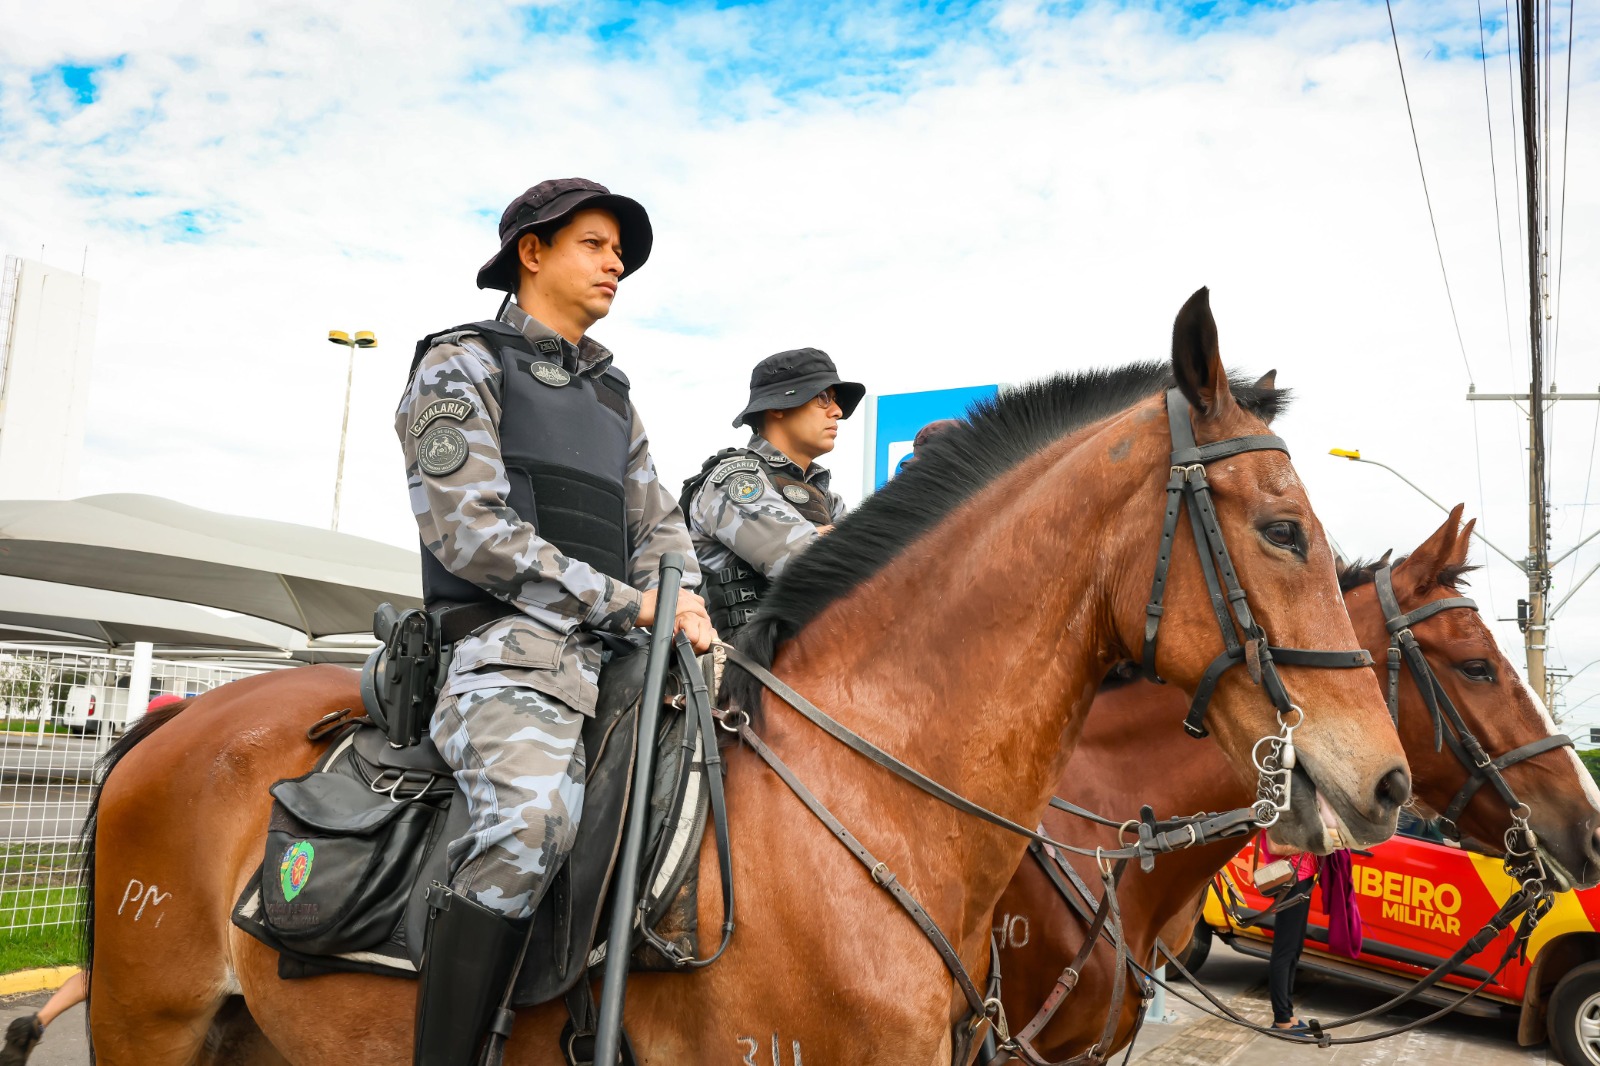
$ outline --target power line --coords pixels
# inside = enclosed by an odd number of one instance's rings
[[[1496,229],[1502,285],[1503,307],[1506,331],[1508,364],[1515,373],[1514,347],[1512,341],[1508,289],[1503,241],[1503,225],[1501,217],[1492,123],[1492,113],[1487,68],[1487,60],[1482,8],[1482,0],[1477,0],[1478,25],[1480,33],[1480,56],[1484,82],[1489,154],[1493,187]],[[1481,464],[1480,460],[1480,497],[1481,493]],[[1475,414],[1475,439],[1477,431]]]
[[[1578,533],[1575,543],[1582,543],[1592,482],[1597,441],[1600,441],[1600,403],[1597,403],[1595,423],[1591,441],[1591,451],[1588,470],[1585,481],[1584,502],[1580,510],[1580,524]],[[1578,561],[1576,554],[1574,554],[1573,566],[1571,580],[1575,580],[1577,575]]]
[[[1477,404],[1469,404],[1472,410],[1474,433],[1474,443],[1478,486],[1480,498],[1480,522],[1486,522],[1488,518],[1486,496],[1484,489],[1478,421]],[[1486,589],[1490,604],[1491,616],[1498,617],[1499,613],[1495,605],[1495,598],[1492,574],[1494,568],[1485,565]],[[1596,411],[1600,411],[1599,404]]]
[[[1575,0],[1569,0],[1568,38],[1566,60],[1566,82],[1564,92],[1563,142],[1562,146],[1560,216],[1558,231],[1558,253],[1556,271],[1555,299],[1550,358],[1552,379],[1556,376],[1559,351],[1559,333],[1562,309],[1562,283],[1564,276],[1564,253],[1565,247],[1564,230],[1566,214],[1566,205],[1568,148],[1570,132],[1570,100],[1574,11]]]
[[[1403,93],[1430,222],[1447,297],[1462,359],[1470,383],[1475,384],[1467,356],[1445,264],[1425,172],[1401,56],[1390,0],[1385,0]]]

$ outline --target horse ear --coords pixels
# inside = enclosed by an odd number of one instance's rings
[[[1275,390],[1276,369],[1272,369],[1261,376],[1255,384],[1255,388],[1263,390]]]
[[[1471,545],[1471,536],[1476,524],[1476,517],[1463,524],[1450,558],[1447,562],[1448,567],[1459,568],[1465,566]]]
[[[1459,503],[1450,513],[1446,520],[1429,538],[1394,569],[1394,577],[1397,588],[1409,591],[1413,597],[1419,597],[1438,584],[1439,576],[1454,558],[1458,541],[1462,540],[1461,517],[1465,506]]]
[[[1220,354],[1216,326],[1209,304],[1209,289],[1203,286],[1189,298],[1178,313],[1173,326],[1172,364],[1176,384],[1188,401],[1204,419],[1216,419],[1228,411],[1234,402]]]

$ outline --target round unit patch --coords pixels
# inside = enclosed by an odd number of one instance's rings
[[[301,891],[308,881],[314,859],[314,849],[309,841],[301,841],[293,844],[287,849],[280,863],[280,885],[286,902],[292,901]]]
[[[418,444],[418,458],[420,470],[429,475],[437,477],[453,473],[464,465],[468,457],[468,446],[465,436],[458,428],[448,425],[436,425],[425,432]]]
[[[571,380],[571,375],[564,368],[554,363],[541,361],[530,364],[530,371],[537,380],[552,387],[561,387],[567,385]]]
[[[811,501],[811,495],[803,488],[797,485],[788,485],[783,488],[782,492],[785,498],[794,503],[805,503]]]
[[[741,472],[728,479],[724,486],[725,491],[729,498],[739,503],[748,503],[758,498],[765,489],[760,478],[751,473]]]

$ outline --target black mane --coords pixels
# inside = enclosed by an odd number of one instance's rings
[[[1375,574],[1386,565],[1400,566],[1410,556],[1402,556],[1390,564],[1387,553],[1382,558],[1369,561],[1357,560],[1341,565],[1338,572],[1338,580],[1341,593],[1346,593],[1361,586],[1375,583]],[[1459,564],[1446,566],[1438,576],[1439,587],[1458,593],[1466,583],[1466,575],[1478,569],[1476,565]]]
[[[1062,373],[1009,390],[973,405],[964,421],[932,439],[915,462],[870,497],[833,531],[795,558],[763,598],[759,615],[738,634],[735,643],[756,661],[769,667],[779,645],[799,632],[833,602],[875,575],[909,545],[990,483],[1050,443],[1071,432],[1118,413],[1173,386],[1170,363],[1142,362],[1118,368]],[[1287,407],[1289,392],[1234,379],[1232,393],[1242,407],[1268,422]],[[724,693],[735,703],[753,709],[760,706],[758,685],[741,671],[730,671]]]

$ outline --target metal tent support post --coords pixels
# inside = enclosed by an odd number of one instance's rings
[[[611,1066],[618,1061],[626,982],[637,899],[639,874],[654,763],[657,725],[671,653],[677,600],[685,559],[680,553],[670,552],[663,555],[655,617],[652,629],[642,701],[638,714],[638,747],[627,821],[613,897],[607,941],[607,958],[598,1015],[593,1063]]]

